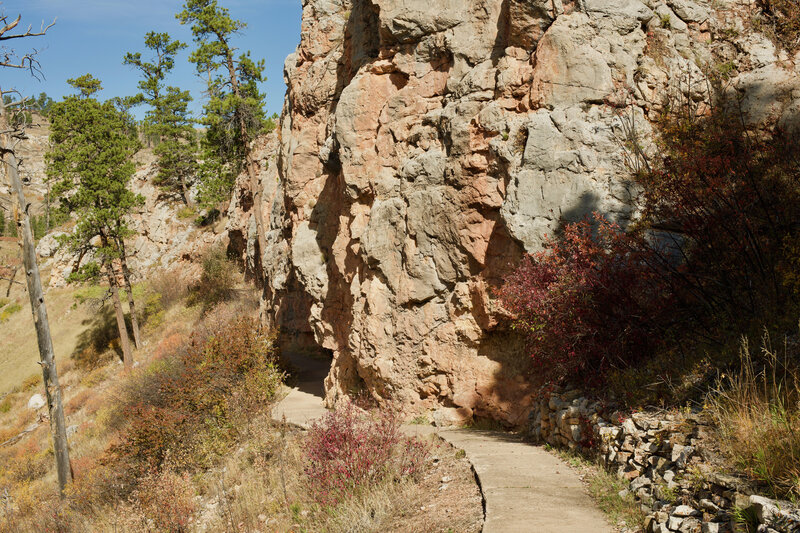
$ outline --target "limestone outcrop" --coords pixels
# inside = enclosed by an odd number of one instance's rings
[[[227,244],[228,235],[222,223],[209,227],[198,227],[194,222],[197,213],[188,212],[186,217],[181,218],[183,204],[165,194],[153,181],[157,171],[151,150],[144,150],[137,155],[137,168],[130,185],[132,191],[143,196],[145,203],[131,215],[129,223],[134,235],[126,244],[128,256],[128,264],[135,280],[146,279],[149,273],[161,269],[180,267],[187,281],[199,275],[202,255],[210,246]],[[42,266],[50,268],[49,287],[61,287],[67,285],[67,277],[74,271],[78,257],[57,243],[56,236],[64,232],[54,232],[38,241],[37,252],[42,260]]]
[[[346,393],[366,389],[379,401],[398,400],[410,411],[436,410],[436,417],[450,422],[483,415],[521,424],[530,409],[531,374],[523,348],[491,294],[523,253],[539,250],[545,234],[592,211],[600,211],[623,225],[635,217],[636,189],[629,178],[638,162],[630,143],[652,150],[652,121],[666,103],[704,101],[710,89],[709,73],[740,97],[743,115],[750,121],[794,125],[800,92],[796,59],[775,47],[766,37],[745,27],[752,7],[748,2],[691,0],[553,0],[305,0],[300,45],[284,64],[287,91],[276,149],[262,177],[267,250],[256,251],[246,182],[232,205],[230,230],[259,272],[263,269],[265,321],[281,328],[296,350],[304,346],[328,350],[334,363],[325,383],[329,402]]]

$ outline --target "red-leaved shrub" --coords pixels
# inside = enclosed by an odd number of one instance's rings
[[[679,311],[692,313],[694,332],[708,338],[735,338],[752,323],[761,324],[786,313],[793,297],[780,272],[787,261],[787,243],[797,242],[800,213],[800,168],[797,157],[798,137],[776,129],[768,134],[749,131],[743,122],[736,102],[721,100],[707,116],[697,117],[693,107],[682,106],[664,114],[659,124],[661,157],[636,178],[643,189],[642,221],[646,226],[666,230],[673,238],[673,246],[679,250],[680,261],[661,260],[658,266],[663,275],[669,278],[673,291],[680,300]]]
[[[400,434],[400,424],[396,416],[387,410],[370,414],[348,403],[332,411],[313,423],[304,442],[304,453],[306,457],[305,473],[311,493],[316,502],[325,506],[332,506],[391,477],[407,477],[416,475],[422,467],[429,451],[427,446],[418,440],[405,438]]]
[[[150,473],[140,480],[138,487],[131,496],[131,500],[138,512],[153,525],[146,529],[167,533],[183,533],[189,531],[197,508],[194,498],[194,491],[191,482],[186,474],[181,476],[168,469],[163,471]]]
[[[629,365],[650,353],[658,340],[659,321],[668,303],[658,276],[651,267],[650,247],[641,237],[623,232],[618,226],[595,213],[594,225],[590,219],[566,225],[561,236],[547,240],[545,251],[525,257],[500,290],[499,297],[506,308],[514,314],[514,328],[524,334],[531,355],[542,376],[555,382],[570,378],[586,385],[599,385],[609,369]]]

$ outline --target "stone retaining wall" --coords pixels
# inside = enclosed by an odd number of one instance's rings
[[[647,532],[664,533],[673,532],[694,533],[747,531],[741,522],[746,518],[760,532],[800,532],[800,513],[788,503],[769,499],[758,495],[746,481],[720,472],[719,466],[712,463],[713,433],[701,415],[658,412],[643,412],[627,415],[571,391],[551,394],[532,411],[528,428],[529,436],[538,442],[596,453],[606,468],[630,482],[627,492],[635,496],[647,513],[646,528]]]

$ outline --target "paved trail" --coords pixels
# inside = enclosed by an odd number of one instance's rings
[[[485,503],[484,533],[609,533],[613,531],[602,514],[592,502],[576,473],[556,457],[540,447],[525,443],[515,435],[502,432],[465,429],[438,429],[427,426],[404,426],[406,433],[420,435],[434,433],[457,448],[464,450],[477,475]],[[322,401],[322,381],[326,370],[320,361],[301,361],[295,357],[294,364],[301,368],[299,382],[273,410],[273,417],[279,421],[285,416],[287,422],[303,427],[325,413]]]

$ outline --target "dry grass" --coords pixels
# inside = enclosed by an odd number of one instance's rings
[[[740,469],[754,480],[767,486],[776,497],[800,498],[800,376],[790,362],[790,348],[786,344],[780,351],[772,345],[769,335],[764,333],[760,353],[753,354],[746,338],[741,341],[739,370],[731,376],[722,375],[718,387],[708,396],[709,411],[716,423],[721,451]]]
[[[243,315],[255,316],[258,303],[257,293],[237,287],[229,300],[209,310],[187,304],[188,293],[181,291],[162,300],[164,319],[144,326],[145,347],[134,354],[140,365],[133,373],[123,373],[116,358],[103,357],[95,368],[87,369],[62,356],[59,367],[68,425],[78,429],[70,438],[70,453],[75,476],[64,502],[58,498],[48,422],[26,407],[28,398],[41,387],[41,377],[34,371],[23,385],[24,374],[8,383],[17,387],[0,398],[0,442],[22,435],[10,445],[0,447],[0,533],[55,531],[83,532],[152,531],[202,531],[239,532],[296,531],[333,532],[380,531],[479,532],[482,520],[481,497],[467,462],[451,448],[432,445],[432,455],[419,479],[400,481],[389,479],[332,507],[322,507],[313,501],[304,469],[307,459],[303,452],[304,434],[299,430],[277,426],[270,420],[268,403],[263,402],[255,413],[235,417],[237,439],[224,447],[210,465],[179,472],[170,464],[141,476],[123,498],[114,497],[120,491],[114,471],[103,463],[110,447],[121,440],[127,421],[118,419],[119,410],[114,408],[131,377],[185,346],[189,339],[206,339],[233,317]],[[73,306],[73,291],[64,291],[64,309]],[[74,339],[87,324],[69,319],[70,327],[77,329]]]
[[[562,449],[554,449],[547,446],[548,451],[552,451],[572,468],[579,471],[581,479],[586,486],[590,495],[602,512],[608,517],[609,523],[614,524],[622,528],[626,527],[636,531],[643,526],[646,517],[634,495],[628,492],[628,482],[607,471],[599,465],[590,461],[573,451]]]
[[[12,390],[30,376],[41,375],[41,370],[38,364],[39,358],[38,347],[25,285],[14,284],[11,289],[10,300],[18,302],[21,307],[19,311],[7,316],[0,326],[0,384],[0,394]],[[56,359],[60,369],[69,358],[77,345],[79,336],[84,328],[83,324],[92,314],[91,307],[84,303],[75,305],[74,295],[76,290],[72,288],[49,289],[46,294],[46,303],[55,350]],[[0,241],[0,256],[16,257],[18,253],[16,239],[9,241]],[[7,283],[0,283],[0,296],[5,297]],[[42,270],[43,283],[47,283],[49,279],[48,270]],[[24,283],[24,277],[19,272],[16,280]]]
[[[482,500],[468,461],[458,455],[455,449],[440,441],[431,442],[432,453],[422,478],[415,482],[387,480],[333,507],[322,508],[309,498],[307,480],[303,473],[304,458],[302,450],[303,433],[295,429],[276,427],[261,420],[251,426],[251,437],[244,446],[231,455],[223,466],[205,477],[204,495],[206,511],[199,514],[195,526],[198,530],[215,531],[305,531],[339,533],[390,531],[397,533],[445,533],[449,532],[478,533],[482,527]]]

